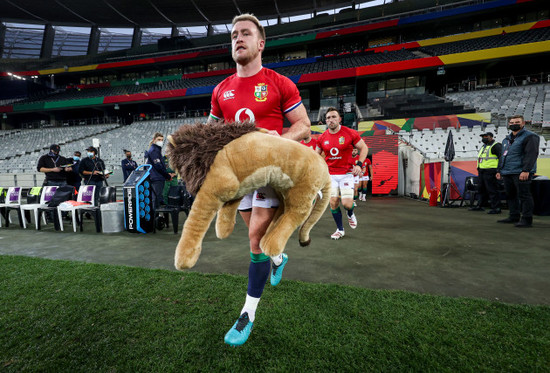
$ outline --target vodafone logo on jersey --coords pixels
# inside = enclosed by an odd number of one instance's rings
[[[336,147],[334,147],[330,149],[329,152],[331,156],[330,158],[331,160],[340,159],[343,157],[339,156],[339,149]]]
[[[255,117],[253,111],[248,108],[241,108],[236,112],[235,117],[235,122],[241,122],[241,123],[245,121],[255,122]]]
[[[229,91],[225,91],[223,94],[224,101],[235,98],[235,95],[234,90],[227,90]]]

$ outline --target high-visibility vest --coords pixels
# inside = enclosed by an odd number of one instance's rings
[[[477,167],[481,169],[496,169],[498,166],[498,161],[499,161],[497,156],[492,154],[491,151],[492,147],[496,144],[496,140],[490,145],[484,145],[479,152],[478,155]]]

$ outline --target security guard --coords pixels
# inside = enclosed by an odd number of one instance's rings
[[[481,134],[483,145],[478,154],[477,166],[479,182],[479,192],[480,196],[478,205],[470,209],[472,211],[481,211],[483,210],[482,206],[489,200],[491,209],[488,214],[501,214],[500,203],[500,197],[498,189],[498,181],[496,177],[499,159],[502,153],[502,145],[494,140],[494,136],[492,132]]]

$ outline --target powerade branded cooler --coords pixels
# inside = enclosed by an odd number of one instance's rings
[[[154,215],[152,201],[150,175],[151,165],[144,164],[139,166],[136,170],[134,170],[123,185],[124,201],[124,226],[127,231],[135,233],[148,233],[154,231]]]

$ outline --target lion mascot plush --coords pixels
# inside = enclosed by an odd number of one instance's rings
[[[201,252],[202,241],[216,213],[216,236],[221,239],[228,237],[233,231],[236,220],[237,209],[243,196],[263,186],[271,186],[280,197],[281,203],[272,221],[260,243],[260,247],[266,255],[273,256],[282,253],[291,234],[301,225],[299,236],[299,244],[306,247],[310,242],[309,233],[325,211],[329,201],[331,182],[326,163],[320,155],[298,142],[264,133],[252,123],[219,124],[204,124],[184,125],[168,137],[167,154],[171,165],[185,182],[189,192],[196,197],[186,221],[175,253],[175,265],[177,269],[190,268],[194,266]]]

